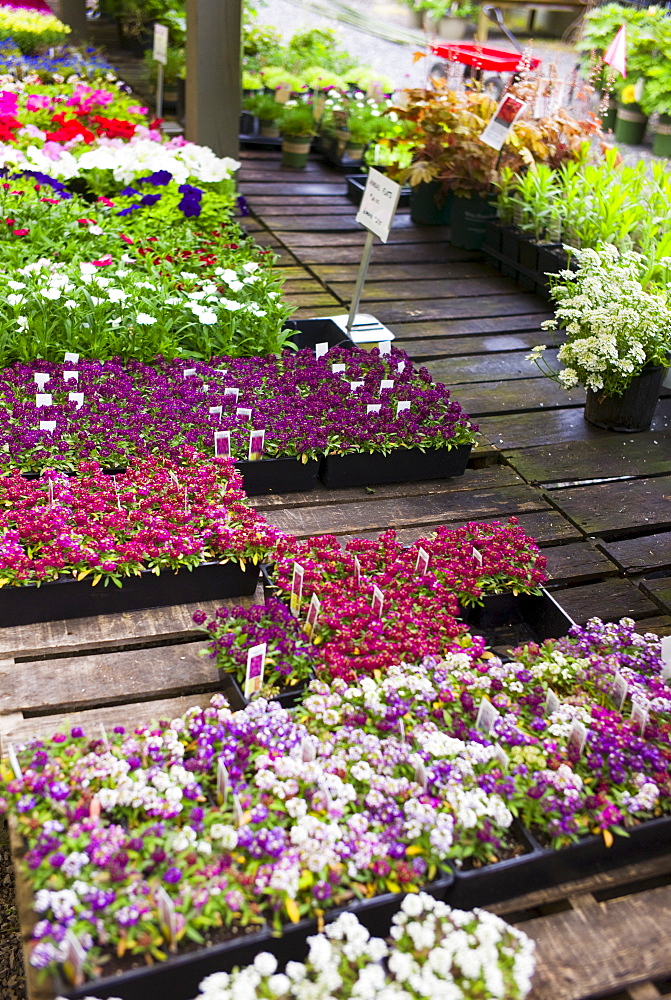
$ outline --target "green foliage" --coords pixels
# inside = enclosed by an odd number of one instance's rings
[[[286,49],[286,66],[294,72],[298,73],[306,66],[317,65],[341,75],[346,75],[348,71],[356,65],[354,61],[339,45],[334,31],[330,29],[313,29],[296,33],[291,39]]]
[[[282,105],[275,100],[274,94],[261,93],[251,95],[243,100],[243,105],[244,109],[257,116],[260,120],[272,122],[278,121],[282,114]]]
[[[281,106],[282,112],[278,122],[283,136],[296,137],[313,136],[316,130],[312,103],[300,101],[290,101]]]

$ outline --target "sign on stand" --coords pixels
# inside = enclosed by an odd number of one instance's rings
[[[156,22],[154,26],[153,51],[153,60],[158,63],[157,72],[156,113],[156,118],[162,118],[163,110],[163,98],[164,68],[167,62],[169,32],[167,27]]]
[[[363,194],[356,221],[368,230],[349,315],[340,315],[328,317],[356,343],[366,343],[390,341],[394,338],[394,334],[372,315],[357,313],[371,256],[374,236],[387,243],[401,194],[401,186],[392,181],[379,171],[371,167]]]

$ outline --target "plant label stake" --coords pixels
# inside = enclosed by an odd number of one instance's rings
[[[36,408],[39,408],[53,405],[53,400],[51,394],[43,393],[38,393],[35,398],[36,402]]]
[[[355,555],[354,558],[354,573],[355,579],[357,586],[360,586],[361,578],[361,566],[360,562],[359,557]]]
[[[494,752],[494,758],[499,762],[503,770],[508,770],[509,766],[509,757],[508,755],[500,744],[495,744],[493,748]]]
[[[503,98],[496,109],[493,116],[479,137],[480,141],[496,150],[501,150],[517,118],[525,106],[525,102],[508,95]]]
[[[551,715],[558,711],[560,707],[560,701],[556,694],[550,688],[547,693],[545,705],[545,715]]]
[[[217,795],[218,803],[221,807],[226,800],[229,784],[229,773],[222,759],[219,757],[217,764]]]
[[[367,404],[367,411],[366,409],[367,414],[375,413],[379,415],[381,408],[381,404],[377,403],[378,404]]]
[[[56,429],[56,421],[54,420],[46,421],[42,419],[39,423],[39,430],[47,432],[53,434]]]
[[[113,483],[116,494],[117,508],[121,512],[122,506],[121,508],[119,489],[116,475],[113,475]]]
[[[329,349],[329,345],[328,342],[321,342],[315,345],[315,358],[319,359],[327,354]]]
[[[261,689],[263,685],[264,672],[267,644],[262,643],[251,647],[248,651],[244,694],[245,698],[250,698],[252,694],[258,693]]]
[[[378,352],[380,356],[391,355],[391,344],[390,340],[383,340],[378,343]]]
[[[100,817],[102,809],[99,798],[97,796],[93,796],[90,802],[89,809],[89,818],[97,822]]]
[[[236,829],[243,825],[244,815],[238,794],[232,794],[232,800],[233,818]]]
[[[586,743],[588,731],[585,725],[579,719],[574,719],[571,729],[568,736],[567,745],[567,750],[572,750],[579,759]]]
[[[617,708],[621,712],[628,693],[628,683],[624,677],[618,672],[615,676],[613,682],[613,700]]]
[[[414,755],[414,758],[411,758],[411,762],[415,764],[415,781],[421,786],[424,791],[426,791],[428,787],[428,774],[423,759],[418,755]]]
[[[500,718],[500,714],[496,708],[487,698],[483,696],[478,711],[475,724],[475,727],[486,734],[490,734],[496,722]]]
[[[241,418],[247,420],[251,420],[252,414],[252,408],[238,407],[236,409],[236,417]]]
[[[370,314],[359,314],[358,310],[360,303],[372,252],[374,236],[378,236],[382,243],[387,243],[401,192],[401,186],[390,180],[378,170],[371,167],[356,218],[357,222],[368,230],[365,242],[349,314],[330,317],[355,343],[370,343],[381,340],[390,341],[395,337],[380,321]]]
[[[70,392],[68,395],[68,401],[76,404],[77,409],[81,409],[84,404],[84,393],[80,392]]]
[[[406,367],[406,362],[407,361],[403,360],[397,363],[397,370],[398,374],[399,374],[403,373]]]
[[[67,352],[64,355],[64,363],[78,364],[80,359],[80,354]]]
[[[405,411],[409,411],[411,407],[411,401],[398,401],[397,403],[396,416],[397,420],[400,414],[400,413]]]
[[[170,944],[170,950],[174,952],[177,948],[175,939],[177,931],[176,922],[176,912],[174,903],[163,887],[159,886],[156,895],[158,907],[160,929]]]
[[[223,394],[225,398],[230,396],[233,397],[233,402],[237,405],[239,394],[239,389],[237,388],[229,387],[224,389],[224,393]]]
[[[214,369],[215,373],[219,374],[224,376],[228,374],[228,369]]]
[[[643,737],[649,720],[649,711],[644,705],[639,702],[632,702],[631,719],[638,726],[640,736]]]
[[[183,375],[184,379],[188,378],[189,377],[194,376],[198,373],[196,368],[190,368],[183,371]]]
[[[44,387],[47,381],[49,381],[51,376],[46,373],[34,373],[34,379],[39,393],[43,392]]]
[[[302,595],[304,575],[304,567],[300,564],[294,561],[292,577],[290,601],[290,609],[291,613],[294,617],[298,617],[300,612],[300,607]]]
[[[389,390],[393,389],[394,385],[394,380],[385,379],[380,381],[380,393],[385,390]]]
[[[73,380],[78,383],[79,379],[79,371],[63,371],[63,379],[65,382]]]
[[[8,744],[7,751],[10,764],[15,777],[19,781],[23,776],[14,745],[10,742]]]
[[[50,508],[54,506],[54,485],[52,480],[49,480],[48,483],[49,505]]]
[[[482,555],[476,547],[472,547],[472,554],[474,559],[477,563],[479,567],[482,567],[483,559]]]
[[[346,364],[332,364],[331,369],[333,374],[337,374],[342,373],[346,371]]]
[[[663,636],[661,642],[662,669],[661,674],[663,680],[668,680],[671,676],[671,636]]]
[[[248,457],[248,461],[259,461],[263,458],[263,453],[265,433],[265,429],[253,430],[250,433]]]
[[[312,637],[321,609],[321,604],[319,599],[316,594],[313,594],[311,599],[306,618],[306,622],[304,630],[310,639]]]
[[[110,746],[109,741],[104,724],[100,722],[100,728],[102,741],[106,751],[110,751]]]
[[[154,26],[153,49],[153,60],[158,63],[157,70],[156,99],[156,118],[162,118],[163,114],[163,98],[164,76],[164,68],[167,62],[168,42],[169,31],[167,27],[156,22]]]
[[[301,760],[306,763],[316,760],[316,750],[313,744],[309,738],[304,738],[300,744],[301,756]]]
[[[86,954],[78,939],[71,928],[66,931],[65,940],[67,950],[65,959],[63,963],[63,969],[66,977],[72,985],[79,986],[83,984],[84,980],[84,975],[83,971]]]
[[[215,406],[209,406],[209,414],[212,415],[218,416],[219,420],[221,420],[223,409],[222,405]]]
[[[214,431],[214,449],[216,457],[231,458],[231,450],[230,431]]]
[[[353,392],[357,390],[362,386],[364,385],[364,381],[351,381],[350,384],[350,391]]]
[[[421,546],[418,551],[415,566],[415,575],[424,576],[428,571],[429,561],[430,557],[428,552]]]
[[[381,589],[376,585],[374,585],[373,590],[372,605],[371,605],[373,613],[379,618],[381,618],[384,604],[384,595]]]
[[[332,805],[332,799],[324,777],[321,777],[317,783],[317,787],[324,798],[325,802],[325,811],[329,813]]]
[[[399,722],[400,742],[405,743],[406,741],[406,735],[404,722],[402,717],[401,719],[400,717]]]

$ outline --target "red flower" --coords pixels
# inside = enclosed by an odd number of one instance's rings
[[[21,123],[17,119],[10,115],[0,115],[0,141],[5,142],[13,142],[15,139],[15,130],[21,127]]]
[[[109,265],[113,263],[113,259],[111,254],[108,254],[103,257],[97,260],[91,261],[95,266],[100,267]]]
[[[16,229],[12,231],[14,235],[20,236],[24,236],[29,234],[30,230],[25,228],[23,229]]]
[[[125,242],[132,245],[135,241],[124,233],[119,233],[120,238]]]
[[[129,139],[134,135],[137,126],[129,121],[120,119],[110,119],[99,116],[94,116],[92,120],[98,124],[97,135],[105,135],[110,138],[119,138]]]
[[[96,200],[108,207],[114,207],[115,203],[111,200],[103,196],[99,196]],[[88,220],[93,222],[96,220]]]
[[[59,201],[60,200],[47,197],[43,197],[39,200],[53,205],[59,203]]]
[[[66,118],[64,111],[52,116],[52,120],[62,127],[55,131],[46,133],[47,140],[63,143],[68,142],[74,138],[81,137],[87,143],[92,143],[95,138],[95,134],[75,118]]]

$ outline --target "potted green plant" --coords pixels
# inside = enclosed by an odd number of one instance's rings
[[[601,244],[597,249],[571,250],[578,265],[577,270],[564,270],[551,283],[551,295],[556,303],[555,318],[542,324],[543,329],[563,328],[568,340],[559,348],[558,359],[565,367],[558,371],[553,370],[543,356],[545,345],[540,345],[528,356],[545,374],[569,390],[581,383],[586,389],[585,419],[591,424],[610,430],[628,433],[649,429],[671,354],[671,305],[666,284],[669,277],[668,268],[652,272],[645,257],[633,251],[620,251],[611,244]]]
[[[292,168],[304,168],[307,164],[311,141],[316,132],[313,106],[311,102],[294,100],[290,100],[281,106],[281,113],[278,122],[282,137],[282,166]]]
[[[390,102],[365,97],[360,91],[352,98],[340,94],[330,95],[325,102],[320,125],[320,133],[322,137],[322,150],[327,160],[338,166],[352,166],[361,164],[365,147],[382,135],[391,133],[395,126],[385,114]]]
[[[186,66],[185,48],[169,47],[167,53],[167,60],[164,68],[163,83],[163,103],[170,105],[176,105],[178,97],[178,80],[184,77]],[[148,81],[154,91],[156,90],[158,74],[158,63],[154,60],[152,51],[148,50],[144,55],[143,60]]]
[[[653,141],[653,154],[660,156],[671,157],[671,20],[667,17],[658,25],[658,36],[660,48],[660,55],[652,64],[647,67],[645,84],[640,102],[642,110],[646,115],[659,114]]]
[[[243,109],[258,118],[260,135],[269,138],[277,138],[281,135],[279,121],[283,113],[283,105],[276,101],[274,94],[264,92],[251,95],[243,101]]]
[[[457,41],[467,37],[470,25],[477,17],[478,5],[471,0],[421,0],[421,4],[424,15],[424,26],[429,31],[435,32],[441,39]]]

